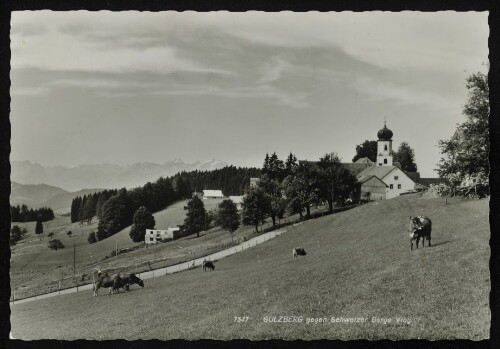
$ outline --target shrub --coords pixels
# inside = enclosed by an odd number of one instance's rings
[[[95,232],[91,232],[88,237],[88,241],[90,244],[94,243],[98,241],[96,235],[96,233]]]
[[[54,239],[49,241],[48,247],[57,251],[59,249],[64,248],[64,247],[63,243],[59,240],[58,239]]]
[[[16,225],[12,227],[10,231],[10,237],[11,245],[15,245],[22,237],[22,230],[19,228],[20,227]]]

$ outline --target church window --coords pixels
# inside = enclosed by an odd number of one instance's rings
[[[387,145],[384,145],[384,150],[387,151]]]
[[[384,159],[384,164],[387,164],[387,159]]]
[[[398,189],[401,189],[401,184],[398,184]]]
[[[393,184],[390,184],[390,189],[393,189]]]
[[[398,176],[394,176],[394,180],[398,180]]]

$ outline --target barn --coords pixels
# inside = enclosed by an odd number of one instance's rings
[[[376,176],[372,174],[370,175],[364,175],[358,178],[358,181],[360,185],[360,196],[358,199],[363,201],[382,200],[386,199],[386,191],[389,186]]]
[[[221,190],[203,190],[203,199],[204,199],[223,198],[224,196]]]

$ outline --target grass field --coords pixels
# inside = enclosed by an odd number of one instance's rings
[[[489,336],[490,313],[488,300],[490,287],[489,270],[488,200],[464,201],[454,200],[445,207],[443,199],[419,199],[414,196],[405,196],[390,200],[368,204],[348,211],[305,222],[273,240],[236,255],[218,261],[214,272],[203,272],[199,269],[148,280],[144,289],[133,286],[131,292],[93,298],[90,291],[60,296],[12,306],[11,320],[13,337],[24,339],[52,338],[57,339],[168,339],[181,338],[190,339],[209,338],[225,340],[235,338],[262,339],[366,339],[453,338],[483,339]],[[410,251],[407,227],[409,215],[426,214],[433,220],[432,246]],[[331,316],[367,318],[365,323],[330,323]],[[263,320],[282,316],[296,316],[299,323],[267,322]],[[305,257],[292,259],[292,247],[302,245],[308,253]],[[327,319],[327,322],[307,323],[308,318]],[[237,316],[249,318],[245,321],[235,322]],[[405,323],[396,323],[398,317],[408,319]]]
[[[219,229],[213,229],[203,234],[203,240],[198,240],[191,237],[184,238],[174,242],[139,249],[118,257],[106,259],[114,251],[116,245],[120,249],[141,246],[130,239],[129,234],[130,226],[111,237],[93,244],[88,243],[87,238],[90,232],[97,230],[97,220],[90,224],[71,223],[69,217],[58,216],[54,220],[44,223],[44,237],[41,239],[34,234],[35,222],[25,223],[11,223],[28,229],[28,235],[12,248],[11,269],[11,287],[16,290],[17,298],[34,295],[34,292],[42,293],[57,290],[59,280],[63,280],[62,287],[75,286],[75,280],[79,282],[80,278],[70,278],[73,274],[73,256],[75,251],[76,271],[79,274],[85,273],[90,274],[95,266],[104,269],[125,268],[147,262],[154,263],[163,260],[163,266],[186,260],[196,255],[200,256],[204,252],[230,243],[231,238],[228,233]],[[166,229],[183,223],[185,216],[184,207],[188,201],[179,201],[166,209],[154,214],[157,229]],[[66,247],[57,251],[52,250],[47,247],[49,239],[45,236],[50,232],[54,232],[54,238],[60,239]],[[207,211],[214,208],[223,200],[219,199],[203,200]],[[250,236],[252,227],[243,227],[233,235],[240,239],[243,235]],[[65,233],[72,231],[71,238]]]

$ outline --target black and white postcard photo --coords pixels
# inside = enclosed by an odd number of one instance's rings
[[[358,340],[463,339],[476,341],[490,339],[490,189],[489,13],[485,11],[322,12],[68,11],[12,11],[10,25],[10,282],[10,338],[21,340],[199,340]]]

